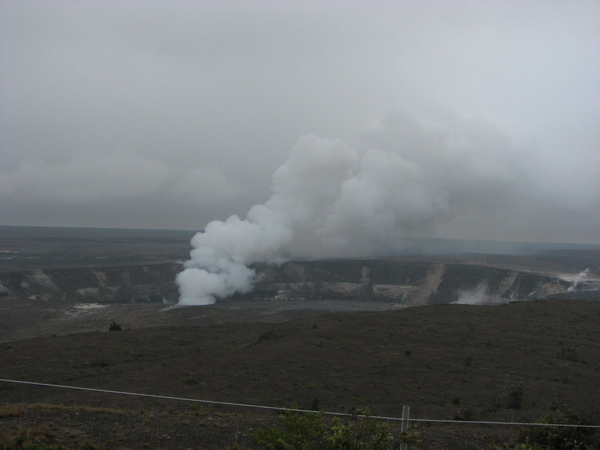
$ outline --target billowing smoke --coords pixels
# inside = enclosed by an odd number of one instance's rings
[[[180,292],[180,305],[209,304],[235,293],[250,292],[258,276],[249,265],[263,262],[280,263],[289,258],[318,257],[369,256],[401,249],[403,236],[434,236],[438,225],[456,218],[475,221],[482,211],[490,217],[504,211],[507,204],[520,205],[520,193],[528,190],[529,177],[522,176],[520,149],[506,132],[477,116],[437,111],[434,118],[425,119],[407,109],[392,114],[363,133],[360,144],[354,149],[338,139],[331,140],[311,135],[301,136],[291,150],[287,161],[276,170],[272,179],[272,197],[264,203],[253,206],[244,220],[234,215],[223,221],[213,221],[192,239],[191,259],[177,278]]]

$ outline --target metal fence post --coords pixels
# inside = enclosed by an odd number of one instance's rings
[[[403,405],[402,410],[401,432],[405,434],[408,430],[409,425],[410,407],[406,405]],[[408,448],[408,444],[406,443],[401,443],[400,448],[402,450],[407,450]]]

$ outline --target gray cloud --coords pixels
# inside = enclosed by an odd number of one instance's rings
[[[93,201],[112,199],[132,198],[154,194],[164,186],[169,176],[168,169],[158,162],[127,152],[100,153],[91,149],[71,154],[67,160],[44,163],[38,160],[24,161],[16,171],[7,176],[3,183],[7,194],[18,198],[22,201],[37,199],[71,203],[83,203]]]
[[[465,1],[455,4],[444,1],[412,2],[176,2],[8,1],[0,3],[0,196],[3,224],[64,225],[203,229],[211,220],[244,215],[252,206],[269,200],[272,175],[285,162],[298,137],[309,134],[345,143],[358,160],[335,205],[337,225],[350,228],[369,217],[369,225],[394,223],[399,233],[499,239],[599,242],[600,109],[600,57],[595,46],[600,40],[600,6],[595,2],[534,1],[523,3]]]

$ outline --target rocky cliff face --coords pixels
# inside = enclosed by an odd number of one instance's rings
[[[263,276],[251,294],[239,295],[235,299],[251,300],[256,299],[277,302],[323,300],[328,299],[369,302],[386,302],[405,306],[450,303],[498,303],[513,300],[531,299],[554,295],[567,291],[572,284],[555,277],[489,266],[435,261],[358,260],[328,260],[324,261],[296,261],[277,266],[260,266],[255,269]],[[180,264],[160,264],[69,268],[0,273],[0,295],[43,300],[67,300],[75,302],[117,303],[176,303],[178,297],[175,276],[181,269]]]
[[[177,301],[178,294],[174,281],[176,275],[181,268],[178,264],[165,264],[132,265],[122,266],[96,267],[61,268],[42,270],[24,271],[0,274],[0,287],[5,296],[40,299],[49,301],[58,300],[70,300],[75,302],[150,303],[162,302],[173,303]]]
[[[289,262],[279,267],[261,267],[264,278],[249,296],[277,301],[298,300],[348,299],[397,303],[407,306],[416,305],[452,303],[494,303],[512,300],[535,299],[564,292],[572,285],[559,278],[499,268],[477,265],[454,263],[376,260],[334,260],[320,261]]]

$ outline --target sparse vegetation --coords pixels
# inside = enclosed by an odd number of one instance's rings
[[[124,334],[95,332],[0,343],[0,357],[5,378],[196,399],[278,406],[297,402],[305,409],[347,412],[370,404],[377,415],[399,417],[403,403],[411,406],[414,419],[448,419],[531,422],[546,414],[547,395],[557,395],[598,421],[594,390],[599,356],[593,351],[598,323],[599,302],[548,301],[515,303],[500,307],[443,305],[381,313],[315,314],[289,321],[263,323],[246,311],[244,326],[228,322],[221,308],[205,310],[212,326],[150,327],[135,330],[135,320],[120,310],[118,317],[133,327]],[[57,438],[44,438],[44,445],[59,445],[75,450],[86,441],[107,448],[168,448],[226,448],[235,444],[260,448],[251,435],[260,428],[286,430],[276,414],[267,411],[79,391],[0,383],[0,434],[4,432],[0,448],[14,448],[14,438],[24,429],[49,428]],[[517,428],[462,424],[419,424],[420,448],[490,448],[516,442]],[[337,439],[354,432],[356,420],[340,418],[334,433],[334,418],[325,415],[323,431]],[[198,311],[183,308],[166,312],[197,326]],[[559,341],[566,348],[577,349],[577,355],[567,352],[558,359]],[[399,422],[391,421],[388,430],[397,439]],[[279,337],[256,344],[260,335]],[[492,348],[485,345],[488,338],[494,341]],[[474,323],[472,333],[464,323]],[[48,402],[30,407],[27,403]],[[550,315],[538,320],[545,310]],[[438,332],[425,331],[433,326]],[[569,326],[577,320],[577,329]],[[473,362],[466,366],[469,355]]]
[[[566,361],[577,362],[583,362],[580,358],[576,349],[567,347],[567,348],[562,347],[558,354],[557,353],[558,358]]]
[[[73,366],[73,367],[77,369],[96,368],[100,368],[109,367],[110,363],[105,360],[101,359],[103,360],[94,360],[87,363],[78,364]]]
[[[372,450],[397,449],[401,443],[413,443],[417,441],[417,434],[413,432],[397,437],[393,436],[386,424],[379,423],[369,418],[368,411],[362,412],[357,410],[351,418],[327,417],[323,413],[287,412],[281,415],[281,427],[269,427],[258,430],[253,436],[256,441],[267,449],[278,450],[323,449]]]
[[[508,397],[507,408],[512,409],[520,410],[523,406],[523,401],[524,391],[522,386],[519,387],[509,392]]]
[[[13,433],[4,433],[0,434],[0,448],[4,450],[67,450],[64,446],[55,442],[56,434],[46,426],[34,428],[21,428]],[[95,447],[84,447],[87,448],[97,448]]]
[[[182,382],[184,384],[190,386],[195,386],[199,384],[200,382],[191,374],[187,374],[183,377]]]
[[[191,414],[198,416],[205,416],[210,414],[210,412],[206,407],[205,405],[197,403],[193,403],[190,405],[190,409],[192,412]]]
[[[0,418],[15,416],[21,416],[28,411],[60,411],[81,412],[104,413],[119,415],[137,415],[139,411],[130,410],[119,408],[113,408],[97,407],[82,405],[68,405],[44,403],[33,403],[29,404],[22,403],[18,404],[5,404],[0,407]]]
[[[454,416],[454,420],[463,421],[472,421],[477,420],[475,416],[475,414],[473,410],[469,408],[462,410]]]
[[[518,441],[521,446],[520,448],[536,450],[556,449],[573,450],[591,450],[598,447],[600,442],[594,439],[597,430],[593,428],[542,426],[523,428],[519,433]],[[592,425],[579,414],[569,409],[562,403],[555,403],[551,408],[548,414],[540,418],[535,422],[543,424],[560,424],[583,425]]]

